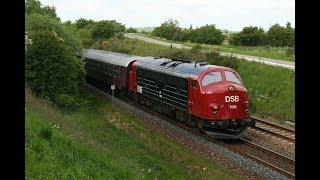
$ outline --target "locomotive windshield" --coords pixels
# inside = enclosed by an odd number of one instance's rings
[[[216,71],[208,73],[203,77],[201,84],[203,87],[217,82],[221,82],[222,80],[222,75],[220,71]],[[233,82],[241,85],[242,83],[242,81],[238,74],[234,72],[230,71],[224,71],[224,74],[227,82],[228,81]]]
[[[238,84],[242,84],[241,81],[240,77],[234,72],[226,71],[225,72],[225,76],[227,81],[231,81],[237,83]]]
[[[217,82],[222,81],[222,76],[220,71],[214,71],[216,72],[211,72],[206,74],[202,80],[202,86],[206,86],[213,83]]]

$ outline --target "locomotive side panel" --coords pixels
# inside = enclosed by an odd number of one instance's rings
[[[142,97],[148,98],[152,100],[156,103],[161,103],[173,108],[179,109],[185,111],[187,111],[188,92],[187,87],[187,79],[157,72],[145,68],[137,67],[137,92],[141,94]]]

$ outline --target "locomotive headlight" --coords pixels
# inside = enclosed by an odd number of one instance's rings
[[[216,104],[213,108],[214,110],[218,110],[218,106]]]
[[[234,91],[235,89],[235,88],[232,84],[229,88],[230,91]]]
[[[243,108],[246,109],[250,108],[249,107],[249,102],[247,101],[246,100],[243,104]]]

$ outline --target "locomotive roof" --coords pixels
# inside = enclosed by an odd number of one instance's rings
[[[129,63],[136,60],[135,56],[119,53],[106,51],[93,49],[85,49],[83,53],[83,56],[87,58],[96,60],[112,64],[120,66],[126,67],[130,64]]]
[[[207,69],[216,66],[212,65],[203,63],[197,63],[188,61],[172,59],[161,58],[157,58],[149,57],[150,58],[139,59],[137,60],[142,68],[148,69],[159,72],[172,75],[181,77],[186,78],[190,75],[195,75],[197,76]]]

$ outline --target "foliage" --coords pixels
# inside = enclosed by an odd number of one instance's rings
[[[40,1],[36,0],[26,0],[25,3],[25,11],[26,15],[29,15],[33,13],[41,14],[43,15],[47,15],[60,21],[60,18],[57,16],[56,12],[56,8],[53,6],[43,6]]]
[[[161,24],[160,26],[155,28],[152,32],[152,35],[164,38],[171,40],[180,40],[180,36],[182,35],[182,30],[179,26],[179,24],[177,20],[172,20],[170,17],[170,19]]]
[[[81,40],[84,47],[85,48],[86,48],[92,45],[94,41],[91,34],[92,33],[90,29],[84,28],[80,29],[79,28],[77,32]]]
[[[179,40],[182,41],[191,41],[192,38],[191,35],[193,31],[192,26],[188,29],[183,29],[181,33],[180,38]]]
[[[224,41],[225,37],[225,35],[223,35],[223,32],[215,27],[215,25],[210,25],[206,24],[208,25],[202,26],[192,31],[190,35],[190,40],[193,42],[209,44],[220,44]]]
[[[125,31],[125,27],[123,24],[119,23],[114,20],[104,20],[97,22],[95,26],[93,27],[92,34],[93,39],[97,40],[100,39],[107,39],[113,36],[122,37]]]
[[[68,31],[73,33],[74,35],[77,31],[77,29],[76,25],[69,20],[67,21],[62,23]]]
[[[266,44],[277,47],[281,47],[285,46],[289,47],[293,47],[295,43],[295,33],[293,28],[292,28],[290,23],[288,22],[286,27],[283,27],[278,24],[276,24],[269,28],[268,32],[266,34]]]
[[[242,31],[234,35],[232,39],[231,38],[230,43],[234,45],[247,46],[258,46],[263,44],[263,39],[264,41],[265,35],[264,30],[261,28],[250,26],[248,27],[244,27]]]
[[[81,41],[71,32],[69,32],[67,28],[61,23],[57,20],[51,17],[45,15],[37,14],[31,14],[26,17],[26,25],[25,23],[26,28],[25,28],[28,33],[29,37],[29,38],[34,34],[44,31],[49,31],[56,34],[60,39],[66,43],[67,49],[71,51],[72,52],[81,51],[83,48]]]
[[[64,23],[63,23],[69,31],[73,33],[77,38],[77,39],[81,40],[83,47],[86,48],[92,45],[94,41],[92,37],[92,30],[94,25],[94,21],[92,20],[87,20],[80,18],[74,23],[70,22],[72,21],[67,21]]]
[[[89,20],[81,18],[75,21],[75,26],[76,24],[77,29],[81,29],[89,27],[93,27],[95,23],[93,20],[89,19]]]
[[[134,42],[132,43],[127,44],[120,40],[120,39],[116,37],[112,37],[108,39],[100,42],[94,46],[95,48],[100,49],[111,51],[119,52],[120,53],[124,53],[128,54],[134,47]]]
[[[128,27],[130,28],[126,29],[126,32],[129,33],[138,33],[138,30],[132,27]]]
[[[82,61],[74,56],[66,47],[65,43],[56,35],[52,32],[39,32],[32,35],[32,44],[29,45],[26,51],[25,59],[25,72],[26,84],[32,88],[35,93],[51,101],[61,107],[65,107],[71,105],[75,105],[75,98],[78,94],[79,87],[81,87],[84,83],[84,76],[85,74],[84,65]]]

